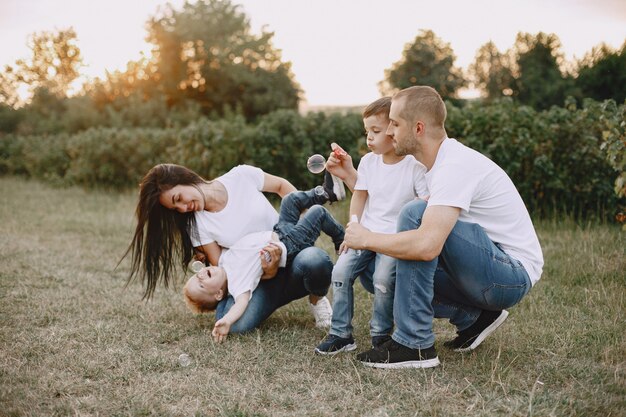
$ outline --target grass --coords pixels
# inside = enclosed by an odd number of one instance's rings
[[[37,182],[3,177],[0,183],[0,416],[98,415],[103,416],[294,416],[362,415],[367,416],[624,416],[626,408],[625,341],[626,234],[613,225],[577,225],[569,221],[545,221],[537,224],[547,264],[541,281],[518,306],[514,307],[506,324],[472,354],[458,354],[447,350],[440,344],[454,335],[451,325],[436,320],[437,344],[442,366],[429,370],[377,370],[364,367],[349,354],[331,358],[314,356],[313,347],[326,334],[315,327],[304,299],[296,301],[276,312],[257,332],[229,338],[225,344],[215,345],[209,337],[213,316],[191,316],[177,291],[159,288],[152,302],[141,302],[142,288],[136,283],[124,288],[128,262],[113,270],[131,237],[135,195],[100,191],[89,192],[77,188],[55,189]],[[361,349],[369,346],[368,325],[371,297],[358,285],[354,334]],[[332,205],[339,220],[345,221],[347,205]],[[191,356],[191,366],[181,367],[177,359],[182,352]],[[330,240],[320,240],[319,244],[330,249]]]

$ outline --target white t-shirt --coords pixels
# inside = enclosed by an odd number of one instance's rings
[[[485,156],[474,150],[465,146],[454,139],[446,138],[439,149],[434,166],[425,174],[430,194],[427,206],[449,206],[462,208],[459,221],[479,224],[493,242],[498,243],[507,254],[520,261],[526,270],[533,285],[541,278],[543,264],[543,254],[532,221],[519,193],[506,173],[496,164]]]
[[[398,215],[402,207],[418,195],[421,199],[429,195],[424,176],[426,168],[412,156],[408,155],[395,164],[384,164],[382,155],[367,153],[361,160],[358,167],[358,175],[354,190],[367,190],[368,196],[360,222],[365,227],[375,232],[382,233],[395,233]]]
[[[192,233],[191,241],[194,247],[216,242],[223,248],[231,247],[237,241],[246,235],[255,232],[272,230],[274,225],[278,222],[278,213],[270,203],[261,191],[264,184],[264,174],[261,169],[246,165],[239,165],[215,180],[219,182],[225,187],[228,197],[227,205],[219,212],[200,211],[195,213],[195,219],[198,231],[198,239],[194,238]]]
[[[250,233],[239,240],[228,249],[223,250],[218,264],[226,270],[228,291],[234,298],[248,291],[252,294],[258,285],[263,272],[260,257],[260,252],[268,243],[273,242],[280,246],[282,251],[279,267],[286,266],[287,250],[284,244],[280,242],[277,235],[271,231],[260,232]]]

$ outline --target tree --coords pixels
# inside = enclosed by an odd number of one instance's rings
[[[20,98],[18,92],[20,84],[20,77],[12,66],[9,65],[5,65],[4,72],[0,73],[0,103],[12,108],[17,107],[20,103]]]
[[[490,41],[481,47],[477,52],[474,62],[470,65],[469,70],[475,86],[481,90],[486,97],[486,101],[492,101],[505,95],[510,96],[513,92],[514,79],[511,69],[511,63],[510,54],[503,54],[499,52],[495,44]]]
[[[20,79],[30,87],[31,93],[40,88],[44,88],[49,92],[60,97],[65,97],[70,85],[78,76],[82,61],[80,50],[75,43],[77,36],[74,30],[70,29],[55,32],[44,32],[32,34],[28,41],[28,46],[32,53],[30,60],[20,60],[16,62]]]
[[[390,68],[385,70],[385,80],[379,84],[380,89],[383,94],[390,94],[396,89],[401,89],[416,85],[428,85],[436,89],[443,98],[452,98],[456,96],[457,90],[466,84],[461,69],[454,67],[455,56],[449,43],[445,43],[430,30],[422,30],[412,43],[406,43],[401,59]]]
[[[580,89],[583,96],[599,100],[612,99],[618,103],[623,103],[626,98],[626,41],[622,46],[620,50],[616,51],[605,44],[596,47],[578,63],[578,76],[575,82],[576,86]]]
[[[222,114],[229,109],[239,109],[249,119],[279,108],[297,109],[300,90],[293,78],[289,63],[281,62],[281,53],[270,44],[274,33],[264,31],[259,35],[251,35],[249,21],[239,8],[228,0],[202,0],[195,3],[185,3],[180,10],[174,10],[169,4],[160,16],[153,17],[148,23],[149,31],[148,40],[154,45],[153,58],[157,69],[156,78],[161,91],[170,106],[188,98],[200,103],[205,114],[217,113]]]
[[[563,105],[566,96],[572,85],[571,80],[563,75],[560,68],[563,63],[563,57],[560,51],[561,45],[557,35],[540,32],[536,35],[525,33],[518,33],[514,47],[514,51],[516,58],[516,68],[512,69],[516,80],[513,90],[513,94],[521,103],[529,105],[537,109],[546,109],[553,105]]]

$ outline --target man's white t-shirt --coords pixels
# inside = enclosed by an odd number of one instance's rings
[[[223,250],[218,264],[226,270],[228,291],[234,298],[248,291],[252,294],[258,285],[263,272],[260,257],[260,252],[268,243],[272,242],[281,247],[281,259],[278,266],[283,268],[286,264],[287,250],[284,244],[279,240],[277,235],[271,231],[260,232],[250,233],[239,240],[228,249]]]
[[[271,231],[279,218],[277,212],[261,191],[264,184],[264,174],[261,169],[246,165],[240,165],[214,180],[219,182],[225,187],[228,197],[227,205],[220,212],[209,212],[205,210],[195,213],[195,218],[198,235],[196,239],[191,232],[191,240],[194,247],[205,245],[215,241],[223,248],[231,247],[238,240],[251,233],[265,231]]]
[[[370,152],[362,157],[358,167],[358,175],[354,190],[367,190],[368,196],[360,222],[365,227],[372,231],[380,233],[395,233],[398,216],[402,207],[417,196],[424,198],[429,195],[424,175],[427,169],[411,155],[407,155],[400,161],[394,164],[384,164],[382,156]]]
[[[434,166],[425,174],[430,195],[428,206],[449,206],[461,208],[459,221],[479,224],[493,242],[498,243],[505,252],[522,263],[533,285],[540,279],[544,262],[542,252],[532,221],[519,193],[510,178],[499,166],[482,154],[460,143],[454,139],[446,138],[439,149]]]

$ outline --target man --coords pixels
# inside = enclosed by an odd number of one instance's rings
[[[457,338],[443,344],[457,351],[471,351],[504,322],[508,314],[505,309],[517,304],[542,275],[543,255],[528,212],[517,190],[505,172],[485,156],[447,137],[445,129],[446,108],[439,94],[429,86],[414,86],[398,92],[393,98],[390,113],[390,123],[387,133],[392,136],[397,155],[412,155],[427,168],[426,179],[430,195],[428,202],[416,200],[407,204],[399,215],[397,234],[380,234],[371,232],[356,223],[349,224],[345,238],[347,246],[354,249],[366,249],[398,258],[394,307],[395,330],[391,339],[383,345],[357,355],[357,359],[369,366],[386,368],[431,367],[439,365],[432,327],[433,317],[448,318],[457,328]],[[333,161],[330,166],[338,173],[347,170]]]

